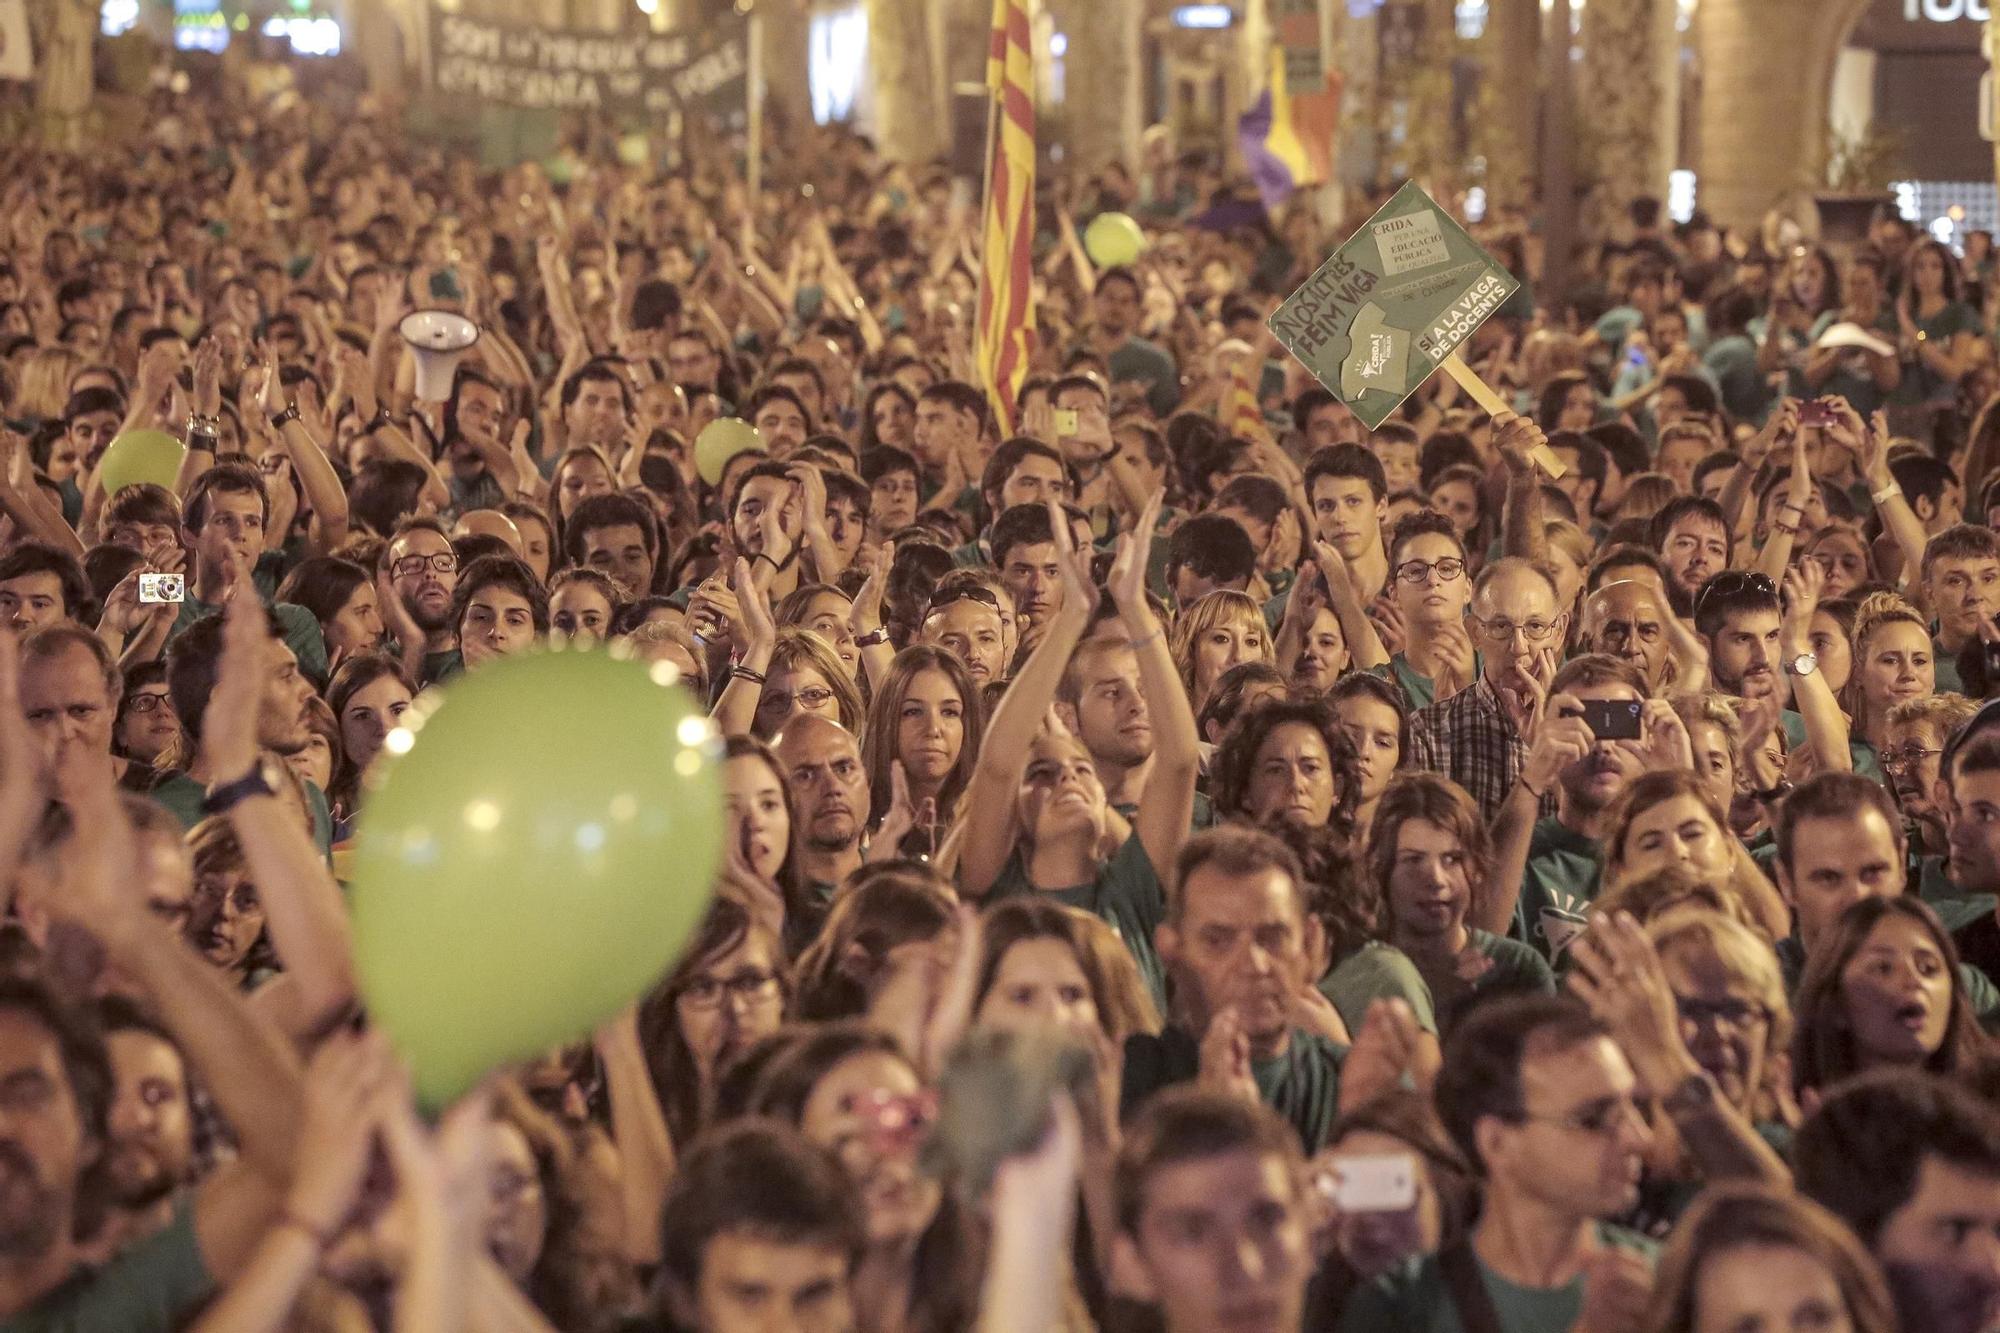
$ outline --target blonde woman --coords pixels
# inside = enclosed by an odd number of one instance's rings
[[[69,397],[71,381],[88,362],[81,353],[64,346],[44,346],[28,353],[19,370],[14,415],[47,422],[60,419]]]
[[[1926,619],[1894,593],[1875,593],[1864,599],[1857,611],[1853,639],[1853,668],[1840,700],[1850,719],[1856,771],[1881,782],[1884,777],[1878,757],[1888,743],[1888,714],[1893,707],[1929,697],[1935,693],[1935,651]]]
[[[1247,661],[1274,662],[1273,641],[1259,605],[1246,594],[1230,590],[1216,590],[1202,597],[1179,618],[1172,630],[1171,650],[1173,661],[1194,713],[1198,715],[1220,677],[1232,667]]]

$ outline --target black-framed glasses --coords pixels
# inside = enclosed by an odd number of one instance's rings
[[[1747,1000],[1704,1001],[1676,995],[1675,1001],[1678,1014],[1682,1021],[1699,1029],[1711,1025],[1740,1032],[1750,1031],[1769,1022],[1772,1014],[1766,1007]]]
[[[1941,755],[1943,750],[1911,746],[1906,746],[1895,749],[1882,751],[1879,756],[1880,762],[1885,770],[1903,771],[1914,768],[1928,758]]]
[[[981,586],[971,585],[941,589],[933,594],[927,605],[926,616],[964,600],[971,600],[985,605],[999,613],[1001,609],[998,597],[992,590]]]
[[[1703,583],[1693,598],[1692,610],[1696,619],[1700,619],[1704,606],[1714,597],[1734,598],[1748,592],[1756,592],[1768,597],[1777,597],[1777,586],[1769,576],[1757,571],[1732,570],[1717,574]]]
[[[428,571],[443,574],[455,571],[458,564],[456,553],[444,552],[428,556],[420,555],[406,556],[394,562],[390,568],[396,577],[417,577]]]
[[[1436,561],[1408,560],[1397,566],[1395,572],[1397,577],[1407,584],[1420,585],[1429,579],[1431,572],[1435,570],[1441,582],[1451,582],[1464,575],[1467,563],[1461,559],[1448,557]]]
[[[681,990],[678,997],[697,1009],[714,1009],[720,1007],[726,997],[747,1004],[768,999],[778,983],[776,974],[766,969],[747,969],[729,977],[703,976],[697,977]]]
[[[126,711],[134,714],[145,715],[170,706],[170,694],[166,692],[140,692],[129,695],[125,702]]]

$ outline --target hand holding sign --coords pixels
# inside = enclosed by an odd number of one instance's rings
[[[1403,188],[1281,305],[1268,323],[1273,335],[1372,430],[1380,426],[1415,389],[1442,368],[1490,415],[1506,411],[1506,403],[1456,356],[1457,350],[1518,288],[1520,284],[1415,183]],[[1563,465],[1544,446],[1534,456],[1552,476],[1561,476]]]

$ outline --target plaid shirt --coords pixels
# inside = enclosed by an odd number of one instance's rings
[[[1450,778],[1472,796],[1486,819],[1492,820],[1520,775],[1529,746],[1527,738],[1519,733],[1483,673],[1472,686],[1416,712],[1411,719],[1408,767],[1440,773]],[[1542,815],[1554,815],[1553,791],[1542,802]]]

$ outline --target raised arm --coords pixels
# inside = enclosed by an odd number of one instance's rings
[[[1811,653],[1810,625],[1825,581],[1825,569],[1816,561],[1806,560],[1786,570],[1783,578],[1784,604],[1780,651],[1792,684],[1792,702],[1804,722],[1819,772],[1844,772],[1852,770],[1848,723],[1822,672],[1816,669],[1803,676],[1790,674],[1789,666],[1797,657]]]
[[[1340,625],[1355,665],[1366,671],[1389,662],[1391,656],[1382,642],[1374,623],[1354,586],[1350,571],[1344,559],[1330,543],[1316,538],[1312,542],[1314,559],[1331,608]]]
[[[754,580],[749,562],[737,559],[733,572],[734,608],[739,614],[730,616],[728,600],[718,595],[722,589],[699,589],[695,597],[710,602],[734,627],[739,621],[742,627],[742,656],[730,668],[728,683],[717,701],[712,716],[724,736],[747,736],[752,734],[756,712],[775,647],[776,632],[766,595]]]
[[[1791,470],[1784,498],[1754,567],[1776,582],[1784,578],[1800,528],[1806,505],[1814,484],[1806,454],[1804,439],[1806,428],[1798,424],[1798,403],[1788,398],[1775,414],[1788,419],[1787,425],[1781,427],[1780,438],[1791,446],[1792,454]]]
[[[989,891],[1012,851],[1014,836],[1014,798],[1044,718],[1053,703],[1064,671],[1088,624],[1098,596],[1090,577],[1088,554],[1074,551],[1068,518],[1059,505],[1049,505],[1063,584],[1063,600],[1041,641],[1018,672],[989,723],[968,790],[959,805],[968,815],[959,863],[959,887],[968,898],[978,899]]]
[[[1160,872],[1171,868],[1190,831],[1194,795],[1199,769],[1199,736],[1191,705],[1173,660],[1165,628],[1151,610],[1145,594],[1151,541],[1164,497],[1156,492],[1140,513],[1135,531],[1122,537],[1110,574],[1109,589],[1131,638],[1155,738],[1154,757],[1133,825],[1152,865]]]
[[[1918,518],[1889,467],[1887,457],[1889,435],[1886,414],[1878,411],[1871,426],[1843,399],[1834,400],[1841,419],[1831,432],[1836,439],[1848,445],[1862,462],[1862,470],[1885,528],[1892,534],[1904,560],[1900,586],[1907,588],[1918,581],[1928,537],[1922,520]]]
[[[1513,926],[1541,801],[1553,790],[1563,768],[1587,758],[1595,748],[1595,738],[1581,717],[1582,705],[1575,696],[1560,692],[1546,702],[1520,775],[1491,822],[1494,864],[1487,884],[1475,895],[1468,923],[1496,935],[1506,936]]]
[[[271,419],[278,420],[277,437],[293,467],[305,497],[313,510],[312,549],[322,553],[334,549],[347,537],[350,513],[345,490],[320,444],[285,393],[274,354],[267,361],[262,407]]]
[[[1504,554],[1540,563],[1547,560],[1547,540],[1541,482],[1531,458],[1531,450],[1547,443],[1545,434],[1532,420],[1509,413],[1494,419],[1494,442],[1505,465],[1506,487],[1502,510],[1502,537]]]

